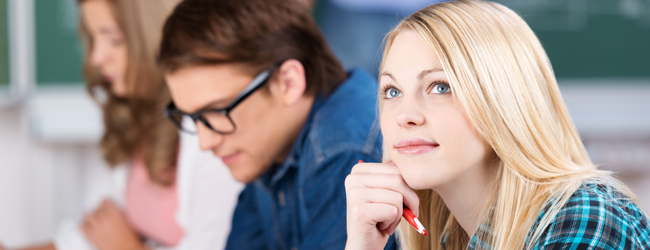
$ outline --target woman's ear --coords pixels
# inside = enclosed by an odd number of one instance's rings
[[[272,94],[276,95],[280,98],[282,103],[288,106],[295,103],[305,94],[306,86],[306,81],[304,68],[301,62],[295,59],[290,59],[283,62],[279,67],[275,84],[275,90],[272,90]]]

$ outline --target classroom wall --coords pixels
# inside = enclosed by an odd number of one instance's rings
[[[97,145],[102,134],[101,111],[88,95],[82,87],[69,87],[62,88],[41,88],[23,101],[11,106],[0,106],[0,243],[10,247],[18,247],[50,241],[63,220],[80,220],[86,211],[92,211],[102,198],[98,194],[104,194],[114,181]],[[242,186],[233,183],[228,170],[222,166],[215,166],[226,190],[214,190],[213,198],[225,201],[223,210],[214,210],[218,214],[229,214],[234,206],[233,192],[238,192]],[[214,236],[219,237],[220,245],[225,245],[225,237],[229,231],[230,218],[215,222],[221,224],[223,229]]]
[[[107,169],[96,146],[90,139],[87,143],[39,139],[34,124],[43,118],[34,116],[37,112],[34,107],[26,104],[10,107],[0,107],[0,242],[8,246],[17,246],[50,240],[59,222],[65,218],[81,218],[83,201],[87,199],[89,183],[102,180],[103,176],[107,176]]]
[[[635,192],[645,210],[650,212],[650,84],[650,80],[632,80],[590,79],[589,84],[570,80],[561,80],[560,89],[567,107],[592,161],[602,169],[611,171]]]

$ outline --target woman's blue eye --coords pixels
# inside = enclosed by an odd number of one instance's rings
[[[398,90],[394,88],[388,88],[390,89],[386,90],[386,98],[392,98],[397,97],[401,95],[401,92]]]
[[[450,92],[450,88],[449,86],[445,84],[439,83],[440,84],[436,84],[432,89],[432,93],[439,94],[444,94]]]

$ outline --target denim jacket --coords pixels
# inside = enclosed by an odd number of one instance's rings
[[[347,80],[343,83],[329,96],[316,98],[309,115],[291,151],[283,163],[271,167],[269,171],[253,182],[247,185],[240,195],[234,214],[226,249],[258,249],[281,250],[306,249],[344,249],[347,237],[346,228],[346,196],[344,182],[352,167],[360,160],[367,162],[381,162],[382,142],[377,116],[377,84],[366,72],[354,70],[349,73]],[[395,243],[392,236],[386,249],[394,249]]]

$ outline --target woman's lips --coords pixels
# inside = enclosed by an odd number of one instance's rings
[[[440,146],[437,143],[419,138],[410,138],[408,139],[403,139],[397,142],[395,145],[396,150],[401,154],[408,154],[412,155],[425,153],[430,151]]]
[[[103,76],[104,80],[108,82],[113,83],[115,79],[112,75],[104,74]]]

